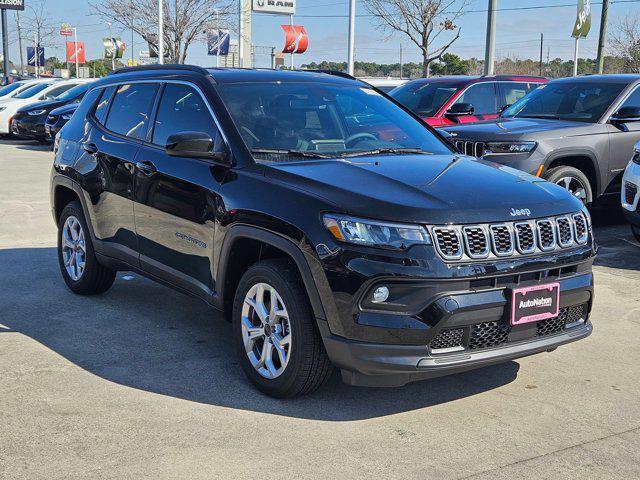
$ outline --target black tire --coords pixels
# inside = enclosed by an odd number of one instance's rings
[[[631,227],[632,234],[633,234],[636,241],[640,243],[640,227],[633,225],[629,226]]]
[[[256,263],[245,272],[236,290],[232,313],[232,329],[239,361],[242,368],[249,380],[262,392],[275,398],[289,398],[310,393],[319,388],[330,375],[333,367],[327,355],[305,290],[295,267],[286,259],[271,259]],[[244,299],[251,288],[258,283],[265,283],[271,286],[278,292],[288,312],[292,339],[289,361],[279,377],[268,379],[261,375],[254,367],[250,361],[243,343],[241,321]]]
[[[556,184],[562,179],[567,177],[572,178],[579,182],[583,186],[585,193],[585,197],[582,203],[589,204],[593,202],[593,193],[591,185],[585,174],[581,171],[574,167],[568,166],[559,166],[549,169],[543,176],[543,178],[548,181]]]
[[[115,280],[116,272],[100,264],[96,258],[89,231],[81,206],[77,201],[73,201],[66,205],[62,212],[58,221],[58,248],[57,248],[59,264],[62,276],[69,289],[78,294],[83,295],[91,295],[104,293],[111,287]],[[66,221],[71,216],[75,217],[79,222],[84,232],[86,252],[85,257],[85,266],[84,271],[78,280],[74,280],[68,273],[64,263],[62,248],[62,243],[63,227]]]

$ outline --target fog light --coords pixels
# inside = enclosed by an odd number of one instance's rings
[[[375,303],[380,303],[385,302],[388,298],[390,293],[388,288],[385,286],[380,286],[375,289],[372,295],[372,302]]]

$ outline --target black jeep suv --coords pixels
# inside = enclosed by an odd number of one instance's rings
[[[51,186],[52,212],[59,228],[58,253],[63,279],[72,291],[84,295],[104,292],[113,284],[116,271],[134,271],[203,300],[227,313],[243,371],[260,390],[274,396],[287,397],[314,391],[337,365],[348,384],[393,386],[546,351],[591,334],[589,316],[593,298],[592,264],[595,253],[589,216],[582,203],[558,186],[510,168],[462,156],[409,111],[364,82],[325,73],[160,66],[122,70],[92,85],[75,114],[57,136]]]

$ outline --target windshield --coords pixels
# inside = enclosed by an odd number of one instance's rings
[[[597,123],[602,116],[624,89],[627,84],[578,81],[580,82],[564,82],[552,83],[540,87],[518,101],[504,111],[501,117],[513,117],[558,119],[590,123]]]
[[[9,94],[24,85],[24,84],[17,82],[16,82],[0,88],[0,97],[5,96]]]
[[[20,93],[13,98],[23,99],[30,98],[36,95],[43,90],[51,85],[47,83],[39,83],[35,85],[26,89]]]
[[[56,100],[70,101],[74,100],[78,100],[82,98],[87,91],[89,87],[88,83],[84,84],[78,85],[68,90],[60,95],[56,97]]]
[[[248,148],[253,152],[256,159],[274,161],[288,161],[292,155],[299,157],[342,157],[411,151],[418,153],[446,154],[451,152],[442,141],[402,109],[373,89],[356,85],[341,85],[310,83],[246,83],[222,85],[218,87],[233,120]]]
[[[391,91],[389,95],[418,115],[422,117],[430,117],[435,115],[459,88],[459,83],[439,82],[419,82],[402,86]]]

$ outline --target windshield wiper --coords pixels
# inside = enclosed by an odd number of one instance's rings
[[[279,149],[252,149],[251,153],[263,154],[286,155],[293,157],[310,158],[333,158],[333,157],[320,153],[312,151],[289,150]]]
[[[340,158],[351,158],[356,157],[377,155],[394,154],[410,154],[408,153],[431,155],[431,152],[427,152],[417,147],[405,147],[401,148],[383,148],[359,151],[347,152],[339,154]]]

